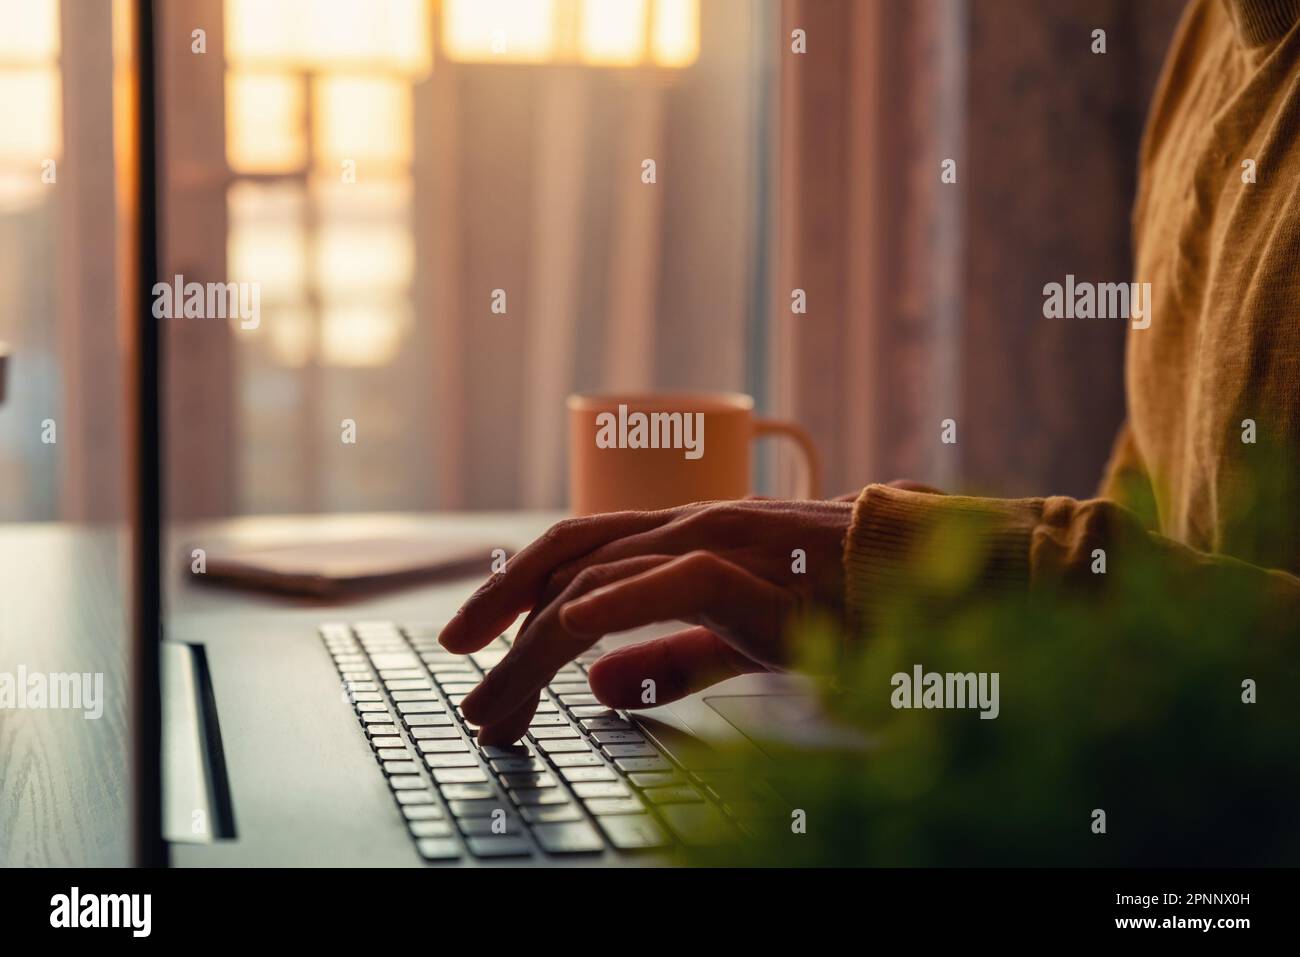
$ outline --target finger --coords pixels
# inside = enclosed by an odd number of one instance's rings
[[[670,702],[734,676],[767,671],[763,666],[742,654],[707,628],[692,627],[668,636],[620,648],[603,656],[590,666],[588,676],[593,694],[604,704],[612,708],[635,708]],[[652,681],[653,698],[646,701],[647,681]]]
[[[535,610],[526,628],[521,630],[508,653],[461,703],[462,711],[469,720],[484,726],[502,721],[516,709],[521,701],[534,697],[548,683],[558,670],[596,642],[598,636],[575,635],[564,628],[559,619],[559,608],[566,602],[625,577],[637,574],[673,560],[670,556],[649,555],[585,569],[554,602]]]
[[[524,699],[523,703],[498,721],[480,727],[477,733],[478,742],[484,746],[508,746],[519,742],[524,737],[535,714],[539,699],[537,694]]]
[[[470,597],[442,630],[439,641],[447,650],[462,654],[478,650],[509,627],[520,613],[531,607],[553,569],[617,538],[651,529],[670,520],[675,510],[652,512],[623,512],[559,522],[508,561],[505,569],[491,578]]]
[[[759,578],[713,553],[697,550],[636,575],[599,588],[578,599],[565,601],[560,610],[560,620],[571,633],[596,637],[658,622],[680,620],[709,628],[739,652],[767,666],[779,667],[788,659],[782,641],[786,620],[795,610],[796,600],[792,593]]]

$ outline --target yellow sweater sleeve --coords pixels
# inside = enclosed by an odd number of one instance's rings
[[[874,484],[865,488],[856,500],[844,553],[847,622],[852,640],[870,636],[877,611],[901,594],[923,597],[931,591],[953,598],[952,566],[960,565],[968,570],[956,585],[973,596],[1009,595],[1044,586],[1084,589],[1097,586],[1095,549],[1102,549],[1111,575],[1134,563],[1155,564],[1168,574],[1161,579],[1178,590],[1166,600],[1200,594],[1211,584],[1238,584],[1263,600],[1280,634],[1294,638],[1300,616],[1300,579],[1283,571],[1263,569],[1229,557],[1199,552],[1153,533],[1135,513],[1108,499],[1078,500],[1066,497],[1003,499],[927,494]]]

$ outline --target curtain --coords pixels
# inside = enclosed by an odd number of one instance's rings
[[[1066,0],[1049,4],[1028,0],[784,0],[776,152],[779,167],[774,236],[772,363],[777,408],[811,427],[824,451],[832,491],[900,477],[989,494],[1088,494],[1094,490],[1123,411],[1123,323],[1051,324],[1042,318],[1042,286],[1070,274],[1105,282],[1130,280],[1129,222],[1143,114],[1182,1]],[[798,287],[807,293],[808,314],[791,314],[790,295]],[[789,53],[789,36],[805,29],[808,53]],[[941,442],[941,423],[955,422],[956,443]],[[1093,53],[1093,30],[1105,30],[1106,53]],[[941,181],[946,160],[955,161],[955,183]],[[785,489],[792,480],[788,461],[780,472]]]

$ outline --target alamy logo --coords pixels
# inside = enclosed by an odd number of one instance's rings
[[[628,412],[626,404],[619,404],[617,416],[612,412],[600,412],[596,418],[597,425],[596,444],[600,449],[655,449],[668,448],[685,450],[684,458],[695,461],[704,455],[704,413],[662,412]]]
[[[1076,282],[1073,274],[1067,274],[1065,284],[1050,282],[1043,287],[1044,302],[1043,313],[1045,318],[1089,319],[1093,318],[1131,320],[1133,329],[1141,330],[1149,327],[1151,323],[1152,298],[1151,283],[1108,283]]]
[[[980,719],[996,719],[1000,713],[999,692],[999,673],[950,673],[924,672],[923,667],[917,663],[910,675],[905,672],[897,672],[890,678],[894,690],[891,695],[891,706],[896,709],[980,709]]]
[[[84,719],[98,720],[103,714],[103,673],[57,673],[29,672],[25,665],[19,665],[16,673],[0,672],[0,710],[82,710]]]
[[[54,928],[130,928],[134,937],[148,937],[151,932],[151,894],[82,894],[77,886],[73,886],[68,894],[56,894],[51,899],[50,926]]]
[[[185,282],[182,275],[176,274],[172,284],[158,282],[151,288],[154,301],[152,312],[154,318],[240,319],[240,329],[251,330],[260,326],[260,283]]]

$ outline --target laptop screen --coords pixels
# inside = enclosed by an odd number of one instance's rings
[[[161,639],[160,534],[161,503],[159,377],[160,328],[152,316],[148,295],[157,274],[157,244],[155,84],[153,49],[154,20],[151,0],[116,0],[113,7],[115,140],[119,218],[125,233],[119,272],[119,299],[128,367],[127,405],[131,478],[127,491],[131,516],[131,606],[133,627],[129,677],[131,696],[132,844],[135,863],[154,866],[166,864],[166,849],[161,837],[161,692],[159,643]]]

